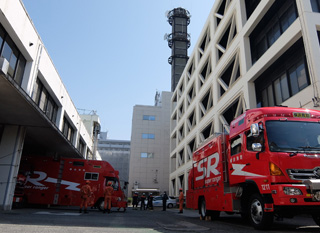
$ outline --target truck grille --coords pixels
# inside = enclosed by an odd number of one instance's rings
[[[289,169],[288,168],[287,173],[292,180],[302,180],[315,179],[319,179],[320,177],[317,171],[317,168],[313,169]]]

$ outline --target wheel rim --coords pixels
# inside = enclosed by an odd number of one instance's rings
[[[99,206],[100,208],[100,210],[104,210],[104,201],[101,201]]]
[[[204,199],[201,203],[201,213],[202,217],[205,217],[206,213],[206,205]]]
[[[255,199],[252,203],[251,206],[251,211],[250,209],[251,215],[251,217],[254,223],[256,224],[260,224],[262,220],[263,216],[263,209],[262,205],[260,201]]]

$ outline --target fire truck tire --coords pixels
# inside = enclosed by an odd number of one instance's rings
[[[273,213],[268,212],[264,212],[264,204],[265,204],[263,199],[262,196],[256,193],[251,196],[249,203],[249,213],[250,221],[254,228],[257,229],[265,229],[270,228],[273,222]]]
[[[104,201],[102,198],[98,203],[98,208],[100,211],[104,211]]]
[[[206,210],[206,203],[204,198],[203,197],[200,201],[200,204],[199,209],[200,215],[202,220],[205,220],[207,211]]]
[[[320,226],[320,214],[313,214],[312,217],[315,223]]]

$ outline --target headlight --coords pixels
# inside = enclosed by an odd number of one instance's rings
[[[302,193],[300,189],[291,187],[284,187],[283,190],[286,195],[302,195]]]

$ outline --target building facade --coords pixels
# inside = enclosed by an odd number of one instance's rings
[[[170,143],[170,119],[171,107],[170,103],[172,95],[172,92],[162,92],[161,95],[157,92],[155,100],[155,106],[136,105],[133,109],[131,140],[130,171],[129,169],[129,197],[131,197],[133,192],[146,193],[153,193],[153,195],[158,195],[165,191],[168,192],[169,186],[169,165]]]
[[[92,157],[94,145],[91,135],[84,126],[82,121],[52,61],[21,0],[1,0],[0,5],[0,167],[0,208],[7,210],[11,209],[14,192],[21,156],[27,155],[50,156],[57,159],[61,156],[66,157],[84,158]]]
[[[121,187],[125,187],[127,184],[129,180],[129,173],[130,151],[130,141],[128,140],[122,140],[108,139],[107,136],[107,132],[101,132],[100,135],[98,142],[98,151],[100,155],[102,160],[109,162],[113,167],[115,169],[119,171],[119,175],[121,186]],[[127,189],[123,191],[127,194],[125,195],[128,196],[128,189]]]
[[[319,109],[320,53],[320,0],[314,0],[216,0],[199,38],[190,57],[172,98],[171,130],[170,143],[170,195],[177,195],[180,187],[186,192],[188,174],[192,164],[192,154],[195,149],[215,133],[224,132],[229,132],[229,123],[247,109],[260,107],[281,105],[292,107]]]

